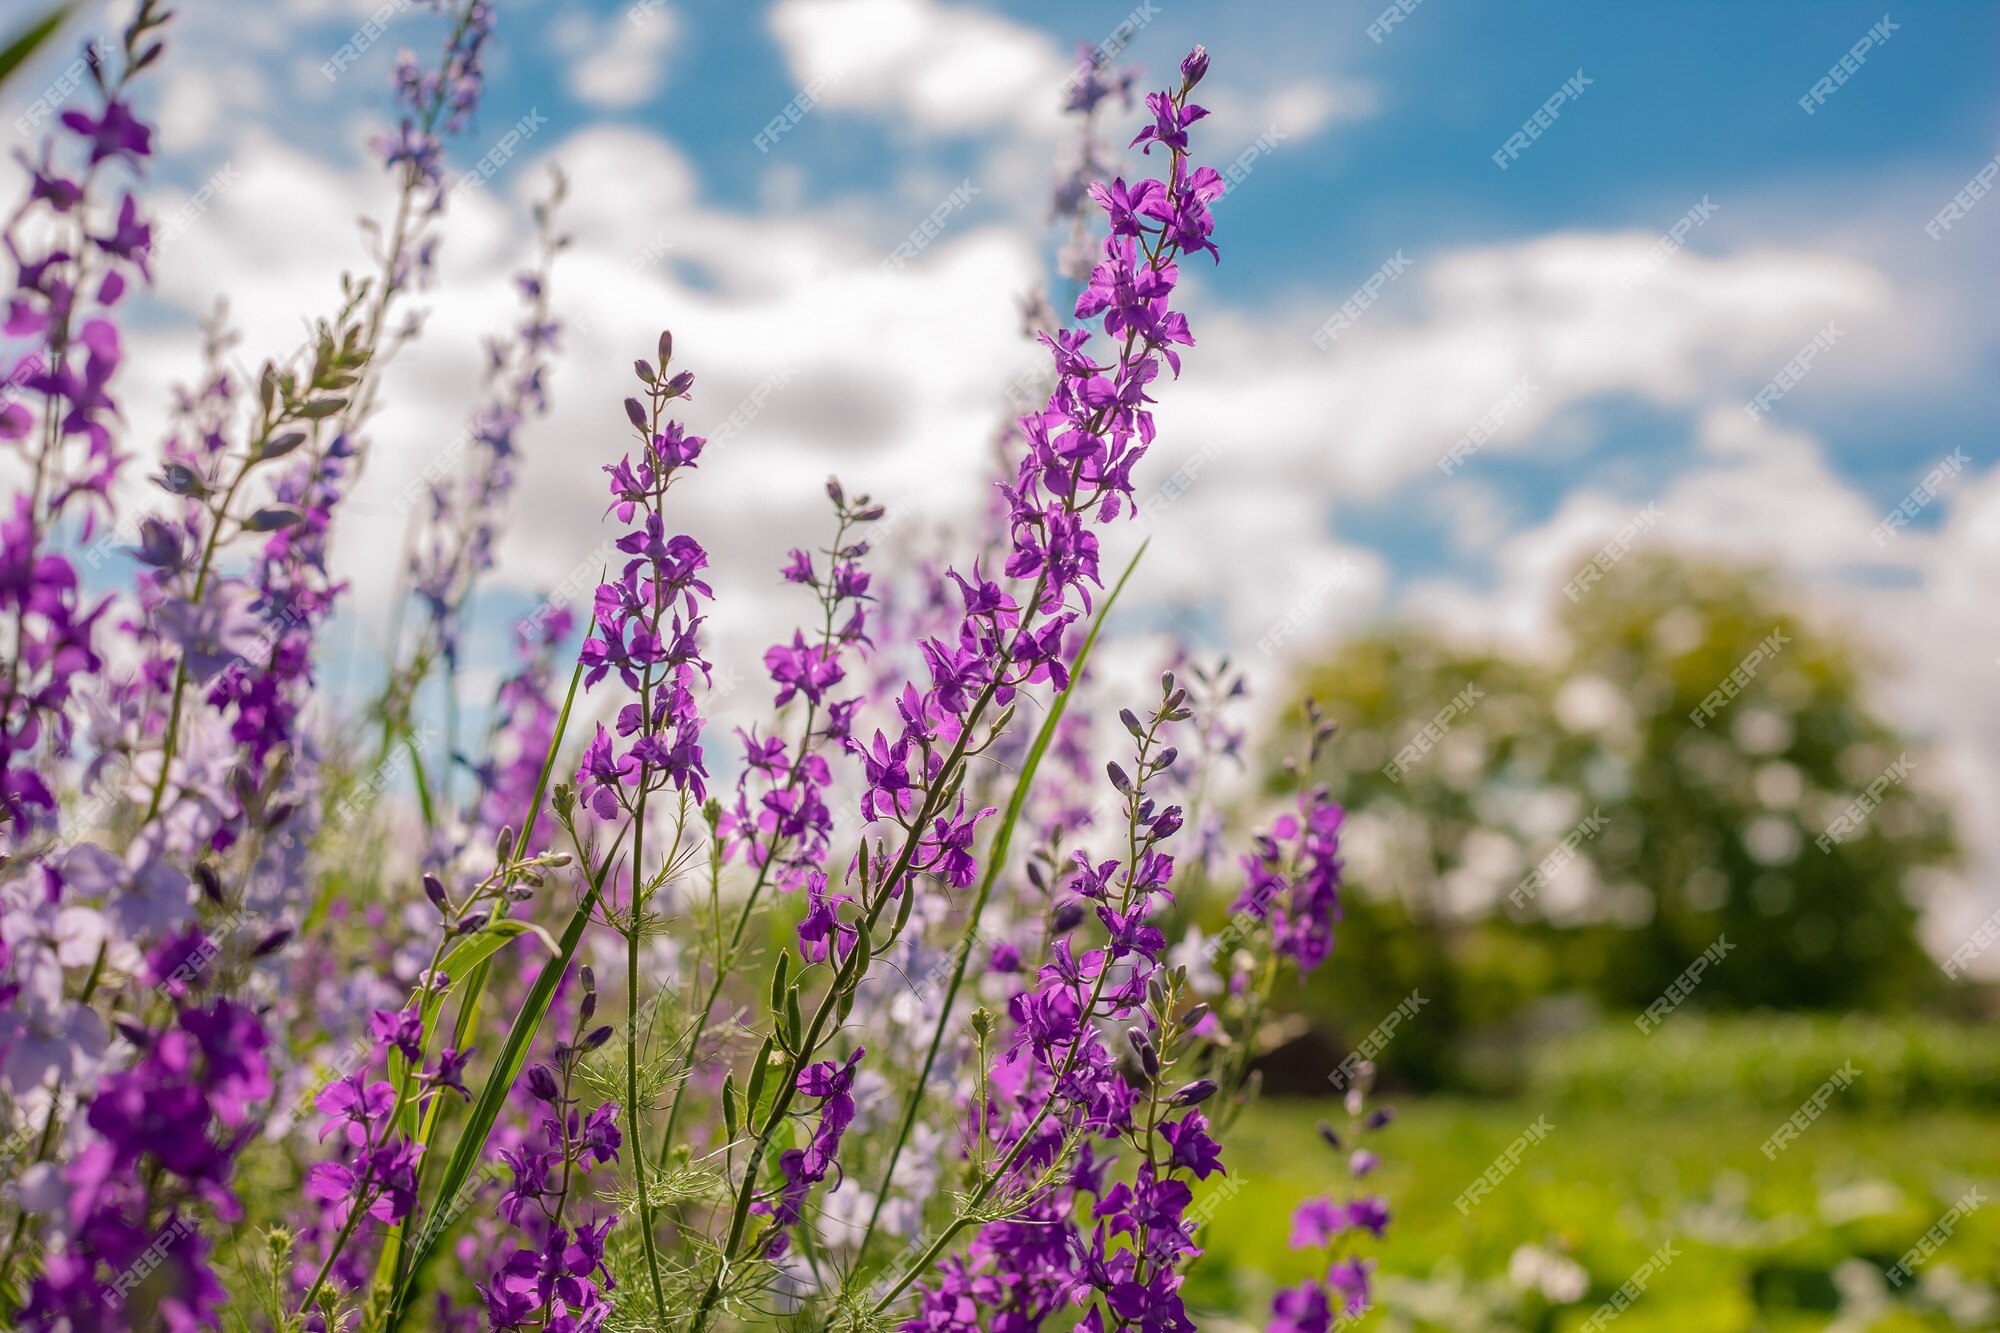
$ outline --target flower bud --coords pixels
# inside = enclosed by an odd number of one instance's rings
[[[426,896],[441,913],[448,911],[448,897],[441,881],[434,873],[425,873],[422,878],[423,886]]]
[[[611,1025],[607,1024],[599,1027],[588,1034],[583,1043],[583,1049],[593,1051],[602,1047],[613,1036],[613,1029]]]
[[[1181,64],[1184,91],[1191,89],[1199,83],[1205,75],[1209,66],[1209,56],[1204,45],[1196,44]]]
[[[1324,1141],[1334,1150],[1339,1151],[1342,1147],[1340,1136],[1329,1122],[1322,1120],[1317,1123],[1317,1130]]]
[[[1060,935],[1068,933],[1083,921],[1085,914],[1085,909],[1081,901],[1071,900],[1058,907],[1053,916],[1051,928],[1053,934]]]
[[[156,568],[171,570],[179,568],[182,563],[184,550],[181,532],[157,519],[149,518],[142,521],[137,558],[143,563]]]
[[[1216,1092],[1219,1086],[1216,1081],[1209,1079],[1199,1079],[1186,1085],[1173,1094],[1171,1101],[1175,1106],[1195,1106],[1206,1100]]]
[[[1139,1027],[1128,1028],[1126,1036],[1140,1060],[1142,1067],[1149,1078],[1157,1078],[1160,1068],[1158,1053],[1149,1036]]]
[[[527,1082],[530,1093],[539,1100],[552,1103],[556,1102],[560,1095],[560,1090],[553,1074],[545,1064],[537,1063],[528,1070]]]

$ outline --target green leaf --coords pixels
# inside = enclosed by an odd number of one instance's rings
[[[404,746],[412,762],[413,776],[426,826],[431,829],[437,828],[437,818],[430,794],[427,776],[421,753],[413,735],[406,733],[403,737]]]
[[[561,978],[568,969],[588,925],[601,890],[602,877],[593,877],[592,887],[574,910],[561,938],[555,955],[544,964],[514,1021],[500,1053],[470,1111],[434,1197],[440,1200],[455,1198],[471,1176],[490,1133],[525,1062]],[[392,1297],[390,1327],[398,1325],[427,1261],[444,1236],[422,1228],[406,1250],[408,1257]]]
[[[0,86],[4,86],[9,77],[55,34],[74,8],[73,0],[66,0],[51,9],[0,50]]]
[[[535,928],[553,952],[511,1029],[500,1061],[494,1066],[455,1147],[448,1169],[447,1184],[433,1197],[439,1200],[456,1198],[481,1150],[545,1013],[556,984],[573,955],[601,883],[601,875],[594,875],[590,892],[557,941],[540,928]],[[420,1235],[420,1245],[414,1253],[402,1246],[402,1227],[397,1226],[385,1241],[378,1282],[388,1273],[394,1273],[388,1328],[399,1327],[417,1278],[442,1235]],[[529,845],[566,730],[584,670],[580,660],[573,673],[516,847]],[[489,969],[489,958],[474,964],[458,1014],[453,1042],[462,1049],[472,1028]],[[442,1099],[436,1100],[420,1140],[428,1147]]]
[[[512,919],[501,919],[485,929],[462,940],[446,952],[440,960],[437,969],[453,979],[444,989],[428,993],[421,1012],[425,1033],[432,1032],[445,1001],[454,993],[462,989],[474,969],[511,941],[524,935],[534,934],[549,944],[552,953],[556,952],[556,943],[546,930],[531,923]],[[402,1106],[399,1125],[410,1138],[417,1138],[421,1128],[416,1100],[407,1084],[413,1073],[402,1056],[392,1049],[389,1059],[389,1074],[397,1087]]]

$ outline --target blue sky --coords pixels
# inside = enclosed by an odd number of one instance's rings
[[[1387,614],[1435,619],[1469,635],[1546,646],[1551,598],[1582,560],[1644,505],[1660,505],[1664,541],[1784,568],[1833,618],[1886,649],[1883,706],[1947,747],[1935,781],[1962,802],[1980,859],[1935,929],[1945,942],[2000,903],[2000,614],[2000,473],[1995,470],[2000,204],[1984,201],[1935,239],[1924,226],[2000,152],[2000,5],[1929,3],[1888,9],[1889,33],[1809,115],[1798,103],[1886,14],[1844,3],[1419,3],[1375,42],[1378,3],[1160,3],[1122,54],[1163,78],[1195,40],[1214,55],[1199,141],[1220,166],[1270,130],[1280,136],[1217,208],[1225,264],[1185,266],[1199,347],[1183,383],[1163,392],[1155,477],[1198,466],[1199,479],[1158,516],[1131,623],[1181,615],[1240,647],[1256,642],[1334,569],[1353,570],[1290,648],[1307,652]],[[1003,386],[1035,358],[1014,327],[1014,298],[1051,272],[1045,198],[1064,134],[1053,108],[1076,43],[1103,41],[1135,5],[872,0],[501,3],[486,109],[453,156],[463,169],[530,112],[542,124],[487,189],[455,209],[431,332],[398,369],[341,553],[356,587],[342,663],[365,675],[396,574],[398,495],[464,415],[482,336],[504,318],[528,200],[551,159],[570,171],[575,248],[556,276],[557,309],[578,323],[555,381],[555,415],[529,432],[523,507],[481,621],[481,668],[498,664],[507,617],[586,563],[601,540],[595,465],[618,451],[623,368],[669,323],[702,381],[690,425],[709,430],[780,366],[787,385],[709,468],[693,529],[718,552],[720,653],[746,664],[789,621],[770,572],[820,521],[818,481],[830,469],[902,506],[914,532],[947,544],[975,510]],[[336,79],[321,67],[379,6],[366,0],[219,0],[191,6],[158,82],[168,196],[227,166],[233,182],[164,257],[150,364],[186,369],[185,320],[225,290],[253,348],[279,348],[360,254],[352,222],[385,198],[361,144],[389,108],[385,72],[397,46],[431,47],[431,21],[391,5],[384,37]],[[962,182],[978,191],[907,270],[883,273],[880,260]],[[1870,531],[1954,450],[1969,461],[1891,542]],[[1325,350],[1311,336],[1393,255],[1411,265]],[[1520,385],[1533,390],[1465,467],[1446,476],[1436,460]],[[1827,327],[1840,339],[1761,417],[1743,405]],[[1579,70],[1589,82],[1503,171],[1491,155]],[[765,152],[757,132],[824,75],[815,106]],[[1659,237],[1704,200],[1715,210],[1636,282]],[[168,370],[140,388],[163,403]]]
[[[1420,255],[1571,230],[1662,230],[1697,200],[1715,199],[1719,213],[1689,243],[1695,253],[1792,240],[1900,273],[1937,263],[1921,224],[1994,152],[2000,105],[1992,58],[2000,48],[2000,7],[1954,3],[1887,10],[1895,30],[1811,116],[1797,102],[1886,12],[1867,5],[1812,3],[1463,4],[1426,0],[1372,40],[1375,4],[1164,4],[1126,52],[1151,70],[1169,69],[1191,42],[1206,42],[1220,71],[1244,80],[1327,80],[1363,91],[1371,110],[1281,151],[1227,207],[1228,270],[1209,284],[1212,300],[1312,330],[1324,306],[1300,295],[1348,292],[1392,252]],[[509,52],[489,102],[496,123],[506,108],[544,106],[558,119],[609,118],[669,133],[699,168],[704,192],[721,204],[755,209],[773,163],[746,134],[799,86],[756,6],[686,4],[656,93],[611,111],[572,95],[557,69]],[[1989,325],[1934,377],[1856,398],[1832,382],[1809,384],[1785,403],[1785,418],[1815,432],[1842,473],[1886,510],[1936,458],[1956,447],[1990,449],[1996,345]],[[783,162],[803,171],[797,206],[806,209],[888,189],[914,165],[974,171],[987,135],[920,136],[893,120],[837,114],[810,116],[783,142]],[[1616,480],[1638,458],[1645,473],[1686,465],[1686,441],[1675,419],[1610,395],[1579,405],[1592,448],[1496,462],[1488,476],[1515,514],[1546,517],[1581,470]],[[1398,574],[1455,567],[1435,545],[1437,516],[1401,495],[1344,508],[1341,518],[1391,556]],[[990,5],[990,9],[1063,43],[1100,38],[1133,10],[1128,4]],[[1551,90],[1580,69],[1593,81],[1552,132],[1502,172],[1489,156]],[[1969,285],[1995,276],[1991,227],[1954,239],[1946,270]],[[974,215],[1003,215],[1012,201],[987,199]],[[606,18],[629,14],[622,4],[589,7]]]

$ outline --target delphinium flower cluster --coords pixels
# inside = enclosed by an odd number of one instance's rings
[[[29,190],[6,235],[18,275],[5,326],[4,442],[33,481],[8,502],[9,611],[0,832],[8,1026],[4,1034],[12,1171],[0,1292],[38,1326],[208,1327],[225,1298],[214,1251],[246,1215],[235,1174],[259,1137],[273,1095],[275,970],[312,906],[306,854],[319,818],[314,769],[319,747],[302,722],[311,694],[314,638],[341,589],[326,564],[333,517],[358,457],[378,366],[402,335],[388,332],[393,297],[421,277],[443,195],[437,156],[408,153],[471,114],[490,13],[478,3],[441,7],[449,33],[437,72],[405,66],[406,130],[387,159],[397,183],[397,224],[382,235],[380,280],[348,283],[337,315],[320,321],[297,354],[246,381],[220,364],[231,335],[212,330],[201,385],[181,395],[153,478],[160,498],[118,511],[112,485],[135,454],[112,386],[122,347],[112,309],[153,275],[154,233],[133,190],[110,191],[152,154],[152,132],[135,107],[140,76],[163,55],[168,13],[141,3],[116,49],[88,46],[86,103],[63,112],[31,161]],[[139,569],[125,594],[85,591],[130,556]]]
[[[1273,1297],[1269,1333],[1321,1333],[1366,1313],[1371,1306],[1373,1261],[1354,1251],[1364,1238],[1381,1241],[1391,1218],[1385,1198],[1361,1191],[1361,1184],[1381,1165],[1379,1155],[1363,1145],[1367,1137],[1392,1122],[1389,1107],[1367,1108],[1367,1098],[1376,1074],[1372,1062],[1360,1062],[1344,1095],[1347,1129],[1345,1134],[1323,1120],[1318,1129],[1330,1151],[1342,1157],[1352,1186],[1343,1198],[1316,1195],[1302,1203],[1294,1214],[1290,1239],[1292,1249],[1318,1252],[1327,1265],[1323,1277],[1283,1289]]]
[[[634,394],[600,418],[633,442],[603,473],[614,534],[588,598],[544,601],[514,627],[518,658],[487,700],[468,698],[470,634],[559,352],[557,185],[533,210],[518,315],[487,347],[488,376],[461,438],[424,468],[383,679],[355,718],[319,689],[320,640],[344,593],[337,556],[344,512],[384,415],[383,368],[413,336],[450,219],[449,142],[477,113],[495,14],[486,0],[431,0],[441,51],[395,62],[396,126],[376,142],[391,198],[367,277],[350,277],[297,349],[244,374],[220,314],[155,458],[140,466],[113,389],[122,343],[112,312],[155,260],[135,176],[153,149],[129,87],[162,53],[150,1],[29,163],[29,194],[5,230],[17,277],[0,345],[0,445],[18,452],[33,483],[0,517],[0,600],[8,662],[0,706],[1,967],[0,1073],[13,1126],[0,1311],[33,1327],[333,1330],[810,1327],[818,1329],[1193,1329],[1186,1282],[1231,1175],[1227,1131],[1254,1091],[1258,1036],[1277,985],[1327,962],[1339,913],[1341,810],[1315,789],[1238,845],[1209,784],[1242,743],[1223,713],[1241,678],[1177,652],[1144,706],[1091,675],[1092,654],[1139,562],[1110,563],[1157,431],[1153,392],[1196,347],[1180,298],[1183,262],[1221,259],[1213,234],[1223,178],[1194,158],[1208,54],[1197,46],[1145,105],[1122,172],[1098,135],[1132,106],[1135,74],[1089,52],[1062,96],[1081,133],[1057,195],[1074,298],[1034,318],[1046,389],[1003,433],[990,539],[931,565],[884,559],[886,506],[830,478],[827,534],[768,574],[802,619],[763,651],[753,721],[721,731],[735,676],[707,632],[717,596],[699,531],[702,411],[668,332],[633,363]],[[1342,1250],[1322,1283],[1279,1296],[1294,1329],[1365,1300],[1367,1268]],[[1315,1243],[1380,1232],[1387,1213],[1365,1197],[1301,1215]],[[145,501],[121,514],[111,501],[120,471],[146,473]],[[1190,927],[1221,884],[1230,918],[1213,938]]]

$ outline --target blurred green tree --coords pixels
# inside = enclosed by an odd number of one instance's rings
[[[1585,995],[1608,1010],[1641,1011],[1661,1000],[1707,951],[1689,1002],[1698,1007],[1897,1011],[1937,1000],[1947,983],[1915,935],[1926,878],[1958,860],[1948,807],[1915,777],[1927,768],[1922,747],[1884,722],[1866,702],[1865,658],[1843,636],[1800,612],[1774,575],[1636,552],[1559,607],[1561,645],[1547,662],[1466,649],[1431,631],[1392,627],[1347,645],[1303,674],[1296,695],[1316,698],[1342,726],[1318,773],[1347,803],[1348,915],[1334,965],[1305,997],[1306,1008],[1336,1015],[1350,1046],[1415,989],[1426,1001],[1420,1017],[1400,1027],[1382,1059],[1422,1085],[1462,1079],[1481,1062],[1480,1037],[1547,996]]]

